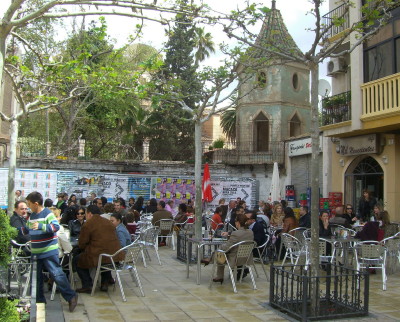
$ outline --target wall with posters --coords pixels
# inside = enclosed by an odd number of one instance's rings
[[[131,197],[143,196],[145,200],[152,198],[167,200],[173,199],[176,204],[189,199],[195,200],[195,181],[190,177],[156,176],[133,174],[126,174],[80,171],[63,171],[28,169],[17,169],[15,189],[21,190],[24,197],[33,191],[39,191],[47,198],[55,200],[58,192],[65,192],[70,195],[75,194],[78,198],[87,197],[91,192],[95,192],[98,196],[105,196],[110,201],[116,198],[121,197],[127,200]],[[219,199],[223,198],[227,200],[239,197],[246,201],[252,207],[256,205],[258,194],[258,181],[250,178],[231,179],[211,177],[211,183],[214,200],[208,204],[207,208],[215,208],[218,204]],[[7,181],[8,169],[0,169],[0,175],[4,180],[0,180],[0,206],[4,208],[7,204]]]

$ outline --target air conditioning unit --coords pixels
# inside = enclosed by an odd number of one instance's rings
[[[344,59],[339,57],[335,57],[337,58],[332,58],[327,64],[327,75],[329,76],[333,76],[336,74],[345,72],[347,67],[346,63]]]

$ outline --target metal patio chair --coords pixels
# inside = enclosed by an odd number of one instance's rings
[[[218,264],[216,254],[214,254],[214,258],[210,282],[210,289],[212,286],[213,278],[215,271],[219,265],[227,266],[229,270],[229,273],[233,288],[234,293],[238,293],[237,292],[236,284],[235,279],[239,265],[241,272],[239,281],[241,282],[244,270],[247,268],[249,271],[253,286],[253,289],[257,289],[256,286],[254,277],[251,266],[255,267],[254,266],[252,256],[252,252],[256,244],[254,241],[243,241],[233,245],[225,251],[221,250],[217,250],[216,252],[222,253],[225,258],[225,264]],[[229,262],[227,254],[235,247],[238,247],[237,252],[235,258]]]
[[[382,274],[383,290],[386,291],[386,283],[387,279],[386,272],[386,266],[387,248],[379,242],[375,241],[363,241],[355,244],[355,255],[357,266],[357,270],[373,268],[382,270]]]
[[[158,251],[158,240],[159,228],[154,226],[153,226],[141,232],[138,242],[143,245],[143,249],[146,256],[142,256],[145,262],[145,257],[149,259],[151,262],[151,257],[150,257],[148,249],[153,248],[155,252],[157,258],[160,265],[162,265],[161,262]]]
[[[266,261],[267,255],[267,249],[268,249],[267,245],[268,245],[270,240],[270,236],[268,234],[266,240],[262,245],[253,247],[255,248],[253,249],[256,250],[258,254],[258,258],[256,257],[253,258],[253,263],[255,272],[257,276],[258,277],[259,277],[258,272],[256,268],[255,263],[257,261],[259,261],[266,277],[268,281],[269,279],[269,273],[268,275],[265,269],[265,265],[264,262]]]
[[[173,250],[175,250],[174,226],[174,222],[173,219],[162,219],[156,222],[155,222],[154,226],[156,226],[160,228],[159,238],[166,238],[166,242],[169,238],[170,239],[172,246]]]
[[[116,278],[116,282],[114,285],[114,290],[116,283],[118,283],[123,301],[126,302],[126,299],[124,290],[120,276],[124,273],[129,272],[133,280],[139,288],[142,296],[145,296],[140,279],[136,266],[136,262],[135,259],[139,258],[143,246],[139,243],[135,242],[123,248],[122,248],[113,254],[100,254],[97,267],[92,289],[91,296],[95,295],[94,294],[98,279],[101,272],[110,271],[115,273]],[[122,252],[126,253],[123,262],[115,262],[114,258]],[[107,264],[102,263],[104,258],[107,258],[112,262]]]
[[[298,261],[301,256],[306,256],[306,249],[305,245],[302,245],[300,241],[295,237],[287,233],[281,233],[281,243],[283,243],[286,249],[285,255],[283,260],[282,262],[282,266],[284,265],[287,258],[289,257],[292,265],[297,265]]]

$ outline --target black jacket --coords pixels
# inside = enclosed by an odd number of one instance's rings
[[[77,220],[73,220],[69,221],[68,225],[70,232],[70,236],[73,237],[79,237],[79,236],[81,229],[82,225],[83,227],[84,221],[82,224],[76,219]]]
[[[252,229],[254,236],[254,240],[257,244],[257,246],[259,246],[263,244],[266,240],[266,238],[267,238],[265,234],[263,225],[260,223],[256,221]]]
[[[27,226],[26,225],[26,219],[20,216],[16,213],[14,212],[12,216],[10,218],[10,225],[18,230],[18,234],[16,238],[16,241],[20,244],[24,244],[29,241],[30,241],[30,235],[23,235],[21,229],[19,228]]]
[[[309,212],[304,215],[300,217],[299,222],[299,227],[311,228],[311,215]]]

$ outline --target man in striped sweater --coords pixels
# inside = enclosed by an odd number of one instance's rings
[[[22,233],[31,235],[31,251],[32,257],[36,257],[37,261],[37,282],[36,299],[38,303],[46,303],[43,290],[43,277],[42,270],[45,267],[56,284],[65,300],[69,303],[69,309],[71,313],[74,310],[77,304],[78,295],[71,288],[68,280],[59,263],[58,250],[58,245],[57,232],[60,227],[55,215],[47,208],[43,208],[43,196],[38,192],[31,192],[26,198],[28,206],[31,209],[32,213],[25,227],[21,227]]]

